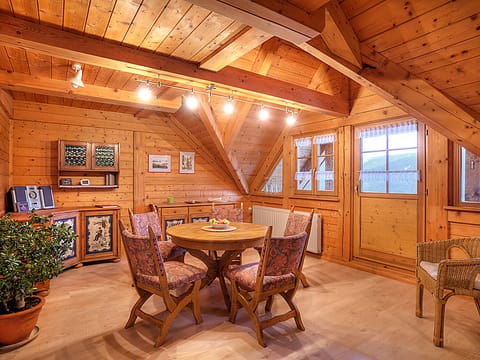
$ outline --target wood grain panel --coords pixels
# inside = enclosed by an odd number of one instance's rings
[[[7,192],[10,185],[9,178],[10,154],[10,117],[8,114],[12,111],[4,107],[8,107],[7,101],[10,96],[0,89],[0,95],[1,99],[0,104],[0,170],[0,189],[4,194]],[[0,216],[2,216],[6,211],[5,201],[0,201]]]

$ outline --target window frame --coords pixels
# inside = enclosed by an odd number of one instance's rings
[[[458,207],[465,208],[473,208],[480,209],[480,202],[472,202],[462,201],[461,196],[462,159],[462,146],[457,144],[453,144],[453,180],[453,190],[452,188],[453,196],[453,205]],[[480,166],[480,161],[477,165]],[[480,156],[477,155],[479,158],[480,160]],[[469,150],[465,149],[467,151]]]
[[[337,128],[324,131],[306,134],[297,135],[292,137],[292,152],[291,181],[293,181],[292,191],[293,189],[293,195],[327,197],[338,197],[338,168],[339,164],[338,151],[339,136]],[[317,160],[319,156],[317,154],[317,148],[320,144],[314,144],[314,138],[318,136],[323,136],[325,135],[334,135],[335,138],[333,142],[333,155],[332,155],[334,164],[333,169],[334,178],[333,183],[333,190],[319,190],[317,187],[317,179],[316,175],[317,167]],[[311,172],[312,176],[311,178],[312,186],[311,190],[301,190],[297,188],[297,182],[296,177],[298,162],[296,140],[306,138],[310,138],[312,143],[311,150]]]

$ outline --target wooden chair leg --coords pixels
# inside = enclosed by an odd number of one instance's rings
[[[283,297],[294,314],[294,318],[297,328],[302,331],[305,331],[305,328],[303,322],[301,318],[300,312],[296,306],[293,302],[293,297],[295,293],[295,290],[291,290],[286,293],[283,292],[279,294]]]
[[[444,327],[445,305],[445,301],[441,300],[442,299],[434,298],[435,306],[434,330],[433,341],[436,347],[443,347],[444,341]]]
[[[311,285],[308,282],[306,277],[303,272],[300,272],[299,275],[298,275],[301,282],[304,288],[307,288]]]
[[[231,295],[230,310],[229,321],[233,323],[235,323],[238,310],[238,289],[235,280],[232,280],[231,285]]]
[[[125,328],[129,328],[133,326],[137,318],[137,314],[141,311],[141,308],[144,304],[153,294],[148,292],[146,292],[140,289],[137,289],[138,292],[140,297],[139,298],[135,304],[132,309],[128,320],[125,326]]]
[[[266,301],[265,307],[265,311],[267,312],[271,312],[272,307],[273,303],[273,297],[274,299],[273,295],[272,295],[268,297]]]
[[[423,294],[424,286],[418,281],[417,280],[416,297],[416,316],[420,318],[424,317],[423,316]]]
[[[191,296],[192,296],[192,311],[197,324],[199,324],[203,322],[203,320],[201,314],[199,300],[199,292],[201,284],[201,280],[196,280],[198,281],[195,281]]]
[[[474,301],[476,305],[477,309],[477,310],[480,316],[480,298],[474,298]]]

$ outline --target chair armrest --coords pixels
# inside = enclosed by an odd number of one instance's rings
[[[480,257],[480,237],[467,237],[463,238],[455,238],[446,240],[417,243],[417,267],[421,261],[426,261],[435,263],[439,263],[440,261],[448,258],[448,250],[453,247],[456,247],[463,250],[464,254],[469,254],[471,258],[475,258]]]
[[[469,291],[473,290],[476,278],[480,273],[480,258],[470,258],[472,259],[454,260],[449,259],[440,261],[438,269],[438,278],[437,278],[440,290],[447,289],[464,289]]]

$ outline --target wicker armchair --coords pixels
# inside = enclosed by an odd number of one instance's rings
[[[421,243],[417,243],[417,259],[416,272],[417,284],[416,317],[423,317],[423,291],[424,287],[433,294],[435,305],[435,312],[433,341],[436,346],[442,347],[444,342],[444,328],[445,306],[448,299],[454,295],[472,296],[480,316],[480,237],[468,237],[447,240]]]

